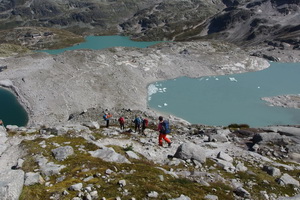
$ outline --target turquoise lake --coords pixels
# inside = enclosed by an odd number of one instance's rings
[[[41,52],[46,52],[50,54],[58,54],[68,50],[85,49],[92,49],[94,50],[103,49],[107,48],[120,46],[125,47],[132,47],[145,48],[152,45],[159,43],[161,43],[157,41],[149,42],[139,42],[130,40],[129,37],[120,36],[114,35],[116,36],[89,36],[85,38],[86,41],[77,45],[61,49],[51,50],[44,50]]]
[[[0,88],[0,103],[1,107],[0,112],[0,118],[4,123],[4,125],[14,125],[23,126],[27,124],[28,120],[28,116],[25,110],[20,104],[17,100],[16,98],[10,91]]]
[[[172,114],[187,120],[191,123],[210,125],[217,125],[226,126],[233,123],[244,123],[254,127],[261,127],[269,125],[277,125],[300,124],[300,109],[285,108],[268,106],[266,102],[260,99],[264,97],[274,96],[288,94],[300,94],[300,63],[271,63],[271,67],[262,71],[231,75],[208,77],[193,79],[185,77],[154,83],[149,86],[149,106],[154,109],[161,111],[167,114]]]

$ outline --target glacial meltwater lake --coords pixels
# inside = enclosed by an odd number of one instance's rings
[[[0,103],[1,107],[0,112],[0,118],[3,121],[4,125],[14,125],[23,126],[27,124],[28,120],[28,116],[26,112],[26,111],[17,100],[15,96],[10,91],[0,88]]]
[[[85,39],[86,41],[77,45],[61,49],[51,50],[43,50],[40,52],[46,52],[50,54],[58,54],[68,50],[85,49],[92,49],[94,50],[103,49],[107,48],[120,46],[125,47],[132,47],[145,48],[152,45],[159,43],[161,41],[143,42],[130,40],[130,38],[129,37],[121,36],[113,35],[115,36],[87,36]]]
[[[226,126],[234,123],[243,124],[247,124],[253,127],[261,127],[269,125],[277,125],[300,124],[300,109],[285,108],[268,106],[266,102],[260,99],[263,97],[291,94],[300,94],[300,63],[275,63],[273,62],[269,68],[261,71],[230,75],[205,77],[194,79],[183,77],[172,80],[168,80],[159,82],[149,85],[148,89],[149,95],[149,107],[163,112],[167,114],[172,114],[182,118],[192,123],[209,125]]]

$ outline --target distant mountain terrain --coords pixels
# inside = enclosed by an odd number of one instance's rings
[[[137,40],[157,40],[190,41],[206,38],[228,41],[244,47],[251,47],[259,45],[265,47],[264,53],[257,51],[251,52],[254,55],[277,60],[265,54],[266,51],[281,49],[299,50],[300,32],[300,0],[203,0],[126,0],[87,0],[83,2],[78,0],[24,0],[20,1],[12,0],[2,0],[0,3],[0,30],[7,30],[14,32],[16,27],[44,27],[60,29],[64,29],[79,35],[106,35],[121,34],[128,35]]]

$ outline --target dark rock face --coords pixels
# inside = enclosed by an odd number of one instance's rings
[[[275,46],[267,44],[271,41],[282,43],[283,42],[292,46],[288,49],[293,51],[299,49],[300,27],[299,23],[300,15],[300,0],[258,0],[254,1],[242,0],[218,0],[214,1],[198,0],[189,1],[155,0],[138,0],[134,1],[128,0],[103,0],[99,1],[91,0],[87,0],[83,2],[78,0],[70,0],[66,1],[60,0],[53,1],[49,0],[16,1],[2,0],[0,3],[0,30],[8,29],[25,26],[50,27],[67,30],[80,35],[105,35],[120,34],[129,35],[138,40],[157,40],[190,41],[204,38],[224,40],[246,48],[260,45],[265,48],[261,54],[257,51],[250,53],[272,60],[278,60],[276,55],[269,53],[270,49]],[[278,48],[271,49],[273,52],[278,52]],[[297,62],[297,59],[289,59]],[[283,50],[280,46],[279,50]]]
[[[126,1],[97,1],[89,0],[82,2],[74,0],[64,1],[37,0],[29,1],[20,1],[17,3],[13,1],[5,1],[0,1],[0,19],[3,19],[0,26],[1,29],[12,28],[18,26],[39,26],[63,28],[82,34],[85,29],[87,34],[91,34],[93,33],[92,29],[96,29],[95,32],[99,32],[103,31],[104,34],[110,31],[117,32],[117,24],[135,13],[139,8],[143,8],[143,5],[148,6],[149,4],[155,4],[150,1],[138,1],[134,2],[125,0]],[[17,25],[16,22],[20,22]]]
[[[133,34],[139,38],[146,38],[151,40],[160,38],[176,40],[180,40],[183,38],[179,36],[186,33],[185,32],[197,26],[224,8],[226,8],[222,2],[218,2],[214,4],[199,0],[197,1],[166,1],[145,9],[138,12],[131,18],[125,22],[120,24],[120,25],[125,33]]]
[[[241,3],[234,8],[226,9],[208,22],[207,21],[208,34],[215,34],[215,38],[221,38],[236,43],[246,45],[255,43],[258,44],[265,41],[266,39],[287,42],[294,45],[299,43],[299,23],[300,16],[299,14],[299,10],[300,1],[298,0],[293,1],[273,0],[261,0],[248,3]]]

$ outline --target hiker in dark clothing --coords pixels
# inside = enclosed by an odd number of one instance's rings
[[[109,123],[110,119],[112,116],[113,115],[109,113],[105,113],[105,115],[103,117],[106,122],[106,127],[109,128]]]
[[[134,118],[133,122],[135,125],[135,131],[136,133],[138,129],[139,134],[141,130],[141,118],[137,116],[135,116],[135,120]]]

